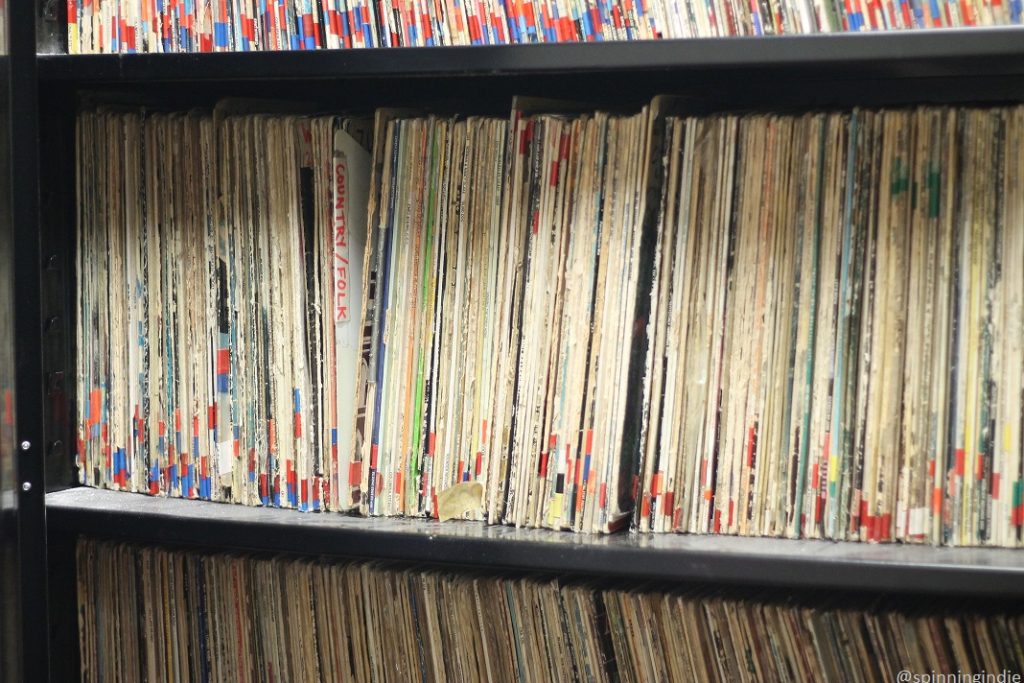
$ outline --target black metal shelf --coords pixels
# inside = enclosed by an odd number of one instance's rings
[[[805,540],[703,536],[617,534],[601,536],[486,526],[478,523],[391,519],[365,519],[333,514],[313,514],[163,498],[78,487],[47,495],[48,524],[52,533],[85,534],[130,541],[192,545],[219,549],[367,558],[507,570],[523,570],[562,574],[629,577],[633,582],[645,580],[908,593],[949,594],[1006,599],[1024,599],[1024,556],[1018,549],[944,548],[890,544],[882,545]]]
[[[829,75],[835,77],[940,78],[969,75],[1024,75],[1024,27],[1004,27],[855,34],[533,45],[374,49],[198,54],[72,55],[39,55],[39,77],[42,82],[106,83],[179,82],[409,77],[458,77],[667,71],[678,72],[734,71]]]
[[[179,109],[210,106],[223,97],[254,97],[309,103],[329,111],[401,106],[453,112],[507,115],[512,96],[522,94],[576,100],[602,106],[637,107],[661,92],[688,97],[696,111],[751,108],[807,110],[811,108],[969,102],[1024,102],[1024,27],[890,33],[585,44],[168,55],[38,55],[41,155],[47,162],[42,190],[42,244],[52,245],[58,267],[44,272],[52,300],[44,318],[70,321],[59,340],[50,330],[47,396],[63,396],[73,406],[73,381],[66,387],[53,378],[73,377],[74,111],[83,98]],[[376,559],[476,568],[624,578],[630,582],[657,581],[778,588],[797,596],[816,589],[937,596],[950,594],[1024,604],[1024,550],[877,545],[716,536],[583,536],[569,533],[418,520],[366,519],[167,499],[75,487],[46,495],[48,538],[52,560],[50,577],[55,679],[78,675],[73,539],[79,535],[208,549]],[[52,433],[39,443],[73,443],[73,417],[53,398]],[[52,486],[71,480],[71,461],[64,448],[53,447],[48,457],[58,476],[47,475]]]

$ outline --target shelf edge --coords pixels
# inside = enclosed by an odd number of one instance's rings
[[[832,589],[886,593],[951,594],[993,598],[1024,599],[1024,551],[1012,549],[963,548],[837,543],[825,541],[703,536],[617,534],[612,536],[588,536],[556,531],[512,529],[466,522],[441,524],[424,520],[370,520],[339,515],[261,509],[223,504],[152,498],[143,495],[75,488],[47,495],[48,525],[54,531],[128,541],[160,543],[218,549],[338,557],[352,557],[505,570],[631,578],[638,581],[713,583],[810,589]]]

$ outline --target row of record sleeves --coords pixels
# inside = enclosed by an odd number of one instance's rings
[[[1021,23],[1022,0],[721,0],[67,0],[68,52],[72,54],[111,53],[157,53],[286,50],[461,45],[491,45],[773,35],[1011,25]]]
[[[935,672],[959,681],[1013,681],[1024,666],[1024,619],[1017,610],[949,598],[929,604],[900,595],[869,599],[811,592],[794,599],[766,591],[627,585],[617,582],[536,576],[488,576],[450,570],[364,562],[337,564],[301,559],[204,554],[82,539],[77,548],[77,605],[80,622],[82,680],[174,680],[431,681],[726,681],[807,680],[877,681],[914,672]]]
[[[210,112],[152,113],[114,107],[85,110],[78,117],[78,459],[82,483],[116,489],[256,505],[599,532],[621,529],[961,545],[1021,546],[1024,529],[1024,195],[1024,107],[918,109],[690,116],[672,98],[658,98],[635,115],[593,112],[554,102],[518,99],[509,118],[436,116],[381,109],[371,118],[266,114],[233,100]]]

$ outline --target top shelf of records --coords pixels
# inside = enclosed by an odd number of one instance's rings
[[[737,38],[715,38],[520,45],[489,45],[421,48],[320,50],[299,52],[235,52],[196,54],[44,54],[39,57],[38,72],[41,81],[77,84],[358,79],[362,78],[547,76],[570,73],[680,74],[769,73],[779,76],[873,79],[878,78],[908,79],[1018,75],[1024,73],[1024,27],[1009,27]]]

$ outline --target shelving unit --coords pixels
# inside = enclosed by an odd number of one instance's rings
[[[603,44],[191,55],[73,56],[43,53],[38,57],[41,202],[39,279],[42,283],[40,350],[43,358],[48,481],[47,516],[50,538],[54,677],[75,671],[73,539],[83,533],[123,540],[219,549],[385,559],[491,569],[580,574],[646,580],[771,586],[789,590],[820,589],[972,596],[1024,604],[1024,553],[999,549],[962,549],[720,537],[614,535],[605,537],[413,520],[367,520],[332,514],[303,514],[73,488],[69,444],[74,440],[74,207],[73,122],[77,102],[95,96],[184,108],[209,105],[223,96],[244,96],[300,100],[324,107],[367,110],[386,105],[472,113],[505,113],[513,95],[550,96],[628,108],[664,92],[689,98],[695,111],[739,109],[784,109],[973,102],[1024,102],[1024,28]]]

